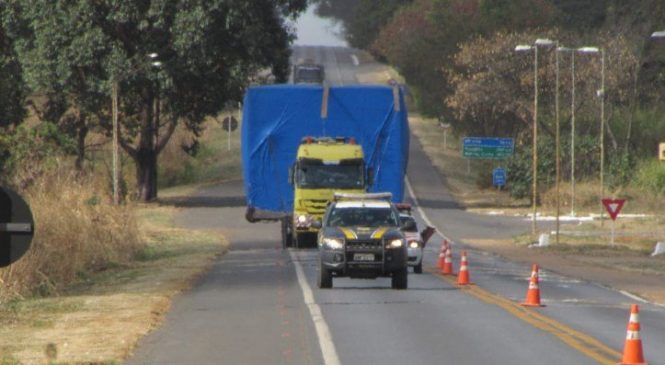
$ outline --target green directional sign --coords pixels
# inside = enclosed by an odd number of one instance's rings
[[[512,156],[514,149],[514,143],[512,138],[480,137],[465,137],[463,141],[463,157],[470,159],[505,159]]]

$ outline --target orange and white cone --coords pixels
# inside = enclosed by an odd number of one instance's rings
[[[443,267],[441,271],[441,274],[446,275],[454,275],[453,263],[452,260],[452,247],[449,245],[446,250],[445,255]]]
[[[539,278],[538,275],[539,269],[537,264],[533,264],[531,276],[527,292],[525,301],[520,305],[526,306],[541,307],[543,306],[540,301]]]
[[[458,275],[457,285],[469,285],[471,284],[469,275],[467,257],[466,251],[462,251],[461,255],[461,259],[460,268]]]
[[[437,262],[437,266],[439,269],[443,269],[443,267],[445,259],[446,252],[448,248],[448,242],[445,238],[442,242]]]
[[[638,305],[632,303],[630,317],[627,328],[627,332],[622,360],[618,365],[647,365],[644,359],[640,334],[639,311]]]

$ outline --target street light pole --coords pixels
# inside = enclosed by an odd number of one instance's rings
[[[571,216],[575,217],[575,80],[575,50],[571,54],[571,81],[572,85],[571,98]]]
[[[534,45],[519,45],[515,47],[515,51],[523,51],[534,50],[534,102],[533,125],[533,141],[532,164],[532,234],[536,235],[537,229],[536,217],[537,213],[537,174],[538,152],[537,145],[538,121],[538,46],[550,46],[554,44],[554,41],[547,39],[537,39],[534,43]]]
[[[601,57],[601,88],[599,93],[600,99],[600,146],[600,199],[602,200],[604,197],[604,126],[605,122],[604,113],[605,87],[605,56],[604,49],[600,49]],[[605,225],[604,224],[604,207],[601,200],[600,207],[600,216],[601,226]]]
[[[559,98],[559,78],[560,74],[559,67],[559,53],[558,40],[555,55],[556,66],[555,89],[555,121],[556,125],[555,138],[555,171],[556,179],[555,183],[556,197],[556,236],[555,241],[558,246],[559,242],[560,220],[560,121]]]

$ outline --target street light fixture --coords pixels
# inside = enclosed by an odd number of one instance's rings
[[[534,102],[533,125],[533,142],[532,165],[532,234],[536,234],[537,194],[537,161],[538,157],[537,150],[537,129],[538,107],[538,50],[539,46],[550,46],[555,44],[555,42],[549,39],[539,38],[534,43],[534,45],[517,45],[515,48],[515,52],[534,51]]]
[[[656,31],[651,34],[651,38],[665,38],[665,30],[661,30],[663,31]]]

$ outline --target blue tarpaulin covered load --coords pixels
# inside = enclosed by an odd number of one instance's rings
[[[323,137],[354,137],[363,149],[366,164],[374,176],[373,185],[368,188],[370,192],[392,192],[394,202],[402,202],[409,147],[409,134],[406,108],[402,91],[398,88],[373,85],[333,86],[329,88],[327,102],[324,104],[324,87],[317,85],[272,85],[251,87],[245,95],[241,136],[241,148],[245,190],[248,207],[278,213],[291,213],[293,206],[293,188],[288,182],[289,167],[295,162],[298,145],[304,136]]]

